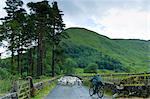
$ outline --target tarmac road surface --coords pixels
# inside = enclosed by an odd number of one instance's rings
[[[66,86],[58,85],[44,98],[47,99],[98,99],[98,96],[96,95],[91,97],[89,94],[88,88],[87,88],[83,86],[73,85],[75,86]],[[110,96],[105,96],[101,99],[112,99],[112,97]]]

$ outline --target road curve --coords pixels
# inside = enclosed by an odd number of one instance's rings
[[[89,95],[88,88],[87,88],[83,86],[79,86],[75,85],[71,87],[72,86],[64,86],[58,85],[44,98],[47,99],[97,99],[97,95],[90,97]],[[106,96],[105,96],[101,99],[112,99],[112,97]]]

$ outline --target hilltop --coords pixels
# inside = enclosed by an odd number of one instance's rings
[[[150,42],[145,40],[131,39],[111,39],[105,36],[99,34],[90,30],[84,28],[80,28],[74,27],[76,28],[69,28],[64,31],[67,32],[70,37],[69,39],[65,40],[66,44],[68,45],[66,54],[67,53],[70,56],[75,60],[76,60],[79,65],[84,65],[86,66],[88,62],[96,62],[99,66],[100,67],[105,69],[105,67],[101,66],[102,64],[103,66],[105,62],[103,61],[109,61],[105,63],[110,63],[110,65],[106,67],[110,67],[112,65],[119,64],[121,65],[116,65],[115,69],[120,68],[116,66],[120,66],[123,67],[123,70],[133,72],[139,72],[148,71],[149,66],[149,62],[148,61],[150,60],[148,56],[149,52],[149,48]]]

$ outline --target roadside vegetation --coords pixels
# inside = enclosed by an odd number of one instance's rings
[[[41,90],[37,91],[35,96],[30,99],[44,99],[44,96],[45,98],[48,94],[49,93],[51,92],[53,88],[57,85],[57,82],[55,81],[50,84],[47,83],[46,87],[45,87]]]

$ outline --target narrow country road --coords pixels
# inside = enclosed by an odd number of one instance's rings
[[[97,99],[97,95],[90,97],[88,92],[88,88],[87,88],[83,86],[79,86],[75,85],[71,87],[72,86],[64,86],[58,85],[48,94],[49,95],[44,98],[47,99]],[[111,99],[113,98],[109,96],[105,96],[101,99]]]

